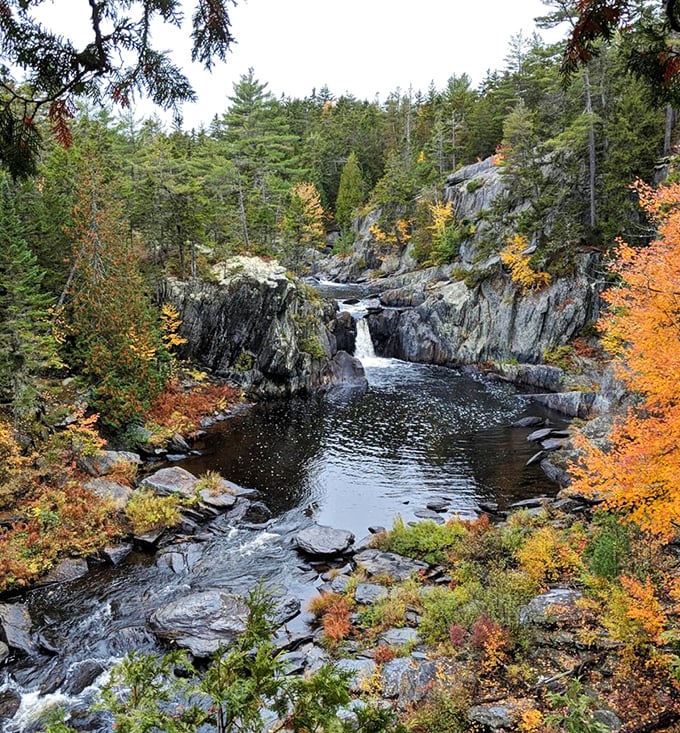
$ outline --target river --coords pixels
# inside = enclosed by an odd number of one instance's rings
[[[339,388],[312,398],[257,405],[212,428],[201,447],[203,453],[180,464],[197,475],[211,468],[240,485],[258,490],[271,515],[263,526],[233,527],[218,519],[205,528],[198,539],[167,547],[184,558],[184,566],[171,568],[156,555],[133,553],[120,567],[100,567],[82,579],[29,592],[25,599],[44,646],[53,647],[58,653],[14,661],[3,673],[0,695],[21,695],[21,708],[0,729],[6,733],[31,731],[48,704],[59,703],[76,715],[88,708],[111,665],[132,649],[160,650],[145,622],[152,610],[187,591],[220,587],[242,592],[260,580],[305,600],[314,594],[319,575],[290,546],[293,534],[313,522],[351,530],[358,538],[367,534],[370,525],[390,526],[396,513],[411,522],[430,499],[446,497],[452,505],[448,514],[473,515],[484,500],[505,506],[516,500],[555,490],[538,468],[525,466],[534,449],[526,440],[527,430],[508,427],[520,415],[547,413],[518,394],[512,386],[477,374],[374,357],[362,325],[359,346],[369,383],[364,388]],[[106,724],[93,718],[86,730],[106,729]]]

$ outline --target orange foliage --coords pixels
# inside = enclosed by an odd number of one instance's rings
[[[581,439],[584,458],[575,471],[575,491],[602,496],[608,508],[623,512],[628,519],[666,541],[676,535],[680,526],[680,342],[680,184],[671,184],[654,189],[639,182],[636,187],[642,206],[658,228],[658,238],[645,248],[637,250],[622,242],[618,246],[618,259],[612,269],[620,278],[620,284],[606,292],[603,297],[609,304],[609,311],[598,324],[606,346],[615,356],[617,374],[632,391],[641,395],[641,404],[616,423],[610,436],[611,448],[606,452]]]
[[[176,432],[187,433],[194,431],[198,428],[203,417],[225,409],[230,405],[237,403],[240,399],[240,393],[231,386],[210,384],[197,386],[192,389],[184,389],[178,380],[172,380],[167,384],[163,393],[155,400],[147,414],[147,418],[159,426],[171,428]]]
[[[634,577],[622,576],[620,582],[627,594],[629,601],[626,610],[626,614],[630,620],[639,625],[643,632],[649,636],[652,641],[659,642],[668,620],[663,607],[656,594],[654,587],[649,578],[643,582]]]
[[[332,641],[336,642],[347,638],[351,629],[351,624],[350,620],[351,610],[347,600],[344,596],[338,595],[327,609],[323,616],[322,623],[325,636]]]

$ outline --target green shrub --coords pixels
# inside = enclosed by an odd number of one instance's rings
[[[438,525],[431,521],[419,522],[411,527],[407,527],[401,518],[397,517],[392,528],[379,543],[381,549],[393,552],[427,562],[431,564],[439,564],[446,561],[448,551],[460,543],[461,539],[465,537],[466,531],[464,525],[458,522],[452,522],[442,525]]]
[[[594,526],[594,531],[587,544],[583,554],[584,560],[588,569],[594,574],[605,579],[612,580],[616,578],[622,573],[631,553],[631,526],[624,523],[614,514],[603,512],[598,512],[595,517]]]
[[[134,534],[142,534],[154,530],[177,525],[181,519],[177,497],[171,496],[160,497],[148,490],[140,489],[134,492],[125,508],[124,513],[132,528]]]

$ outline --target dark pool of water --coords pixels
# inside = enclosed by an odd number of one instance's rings
[[[316,398],[257,405],[212,428],[204,446],[204,453],[181,464],[197,474],[216,469],[232,481],[257,490],[274,515],[266,528],[231,527],[215,522],[208,537],[196,547],[190,572],[174,572],[158,564],[155,556],[135,554],[117,568],[101,568],[72,583],[32,591],[26,598],[37,631],[59,654],[14,661],[0,679],[0,694],[14,689],[22,695],[22,706],[15,719],[0,724],[7,733],[34,730],[36,719],[49,701],[71,707],[86,707],[96,688],[74,695],[66,691],[84,661],[99,660],[105,668],[132,649],[159,649],[146,624],[153,609],[189,591],[221,586],[241,593],[260,579],[304,599],[314,592],[316,573],[303,562],[290,543],[295,532],[313,521],[351,530],[360,538],[370,525],[390,525],[397,512],[407,521],[432,497],[449,497],[453,513],[470,514],[485,499],[504,505],[516,499],[556,490],[537,468],[524,466],[534,449],[526,440],[527,430],[509,428],[510,422],[525,414],[543,414],[506,384],[443,368],[370,358],[367,362],[368,388],[338,389]]]

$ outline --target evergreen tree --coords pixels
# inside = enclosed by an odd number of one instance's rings
[[[0,388],[4,399],[10,403],[15,420],[20,421],[35,411],[39,399],[38,377],[45,368],[57,364],[57,345],[52,333],[49,310],[54,299],[40,290],[44,274],[24,237],[23,229],[15,209],[14,196],[9,184],[5,179],[0,185]]]
[[[336,221],[343,231],[349,230],[357,208],[364,202],[363,179],[356,154],[352,152],[342,169],[336,202],[335,213]]]

